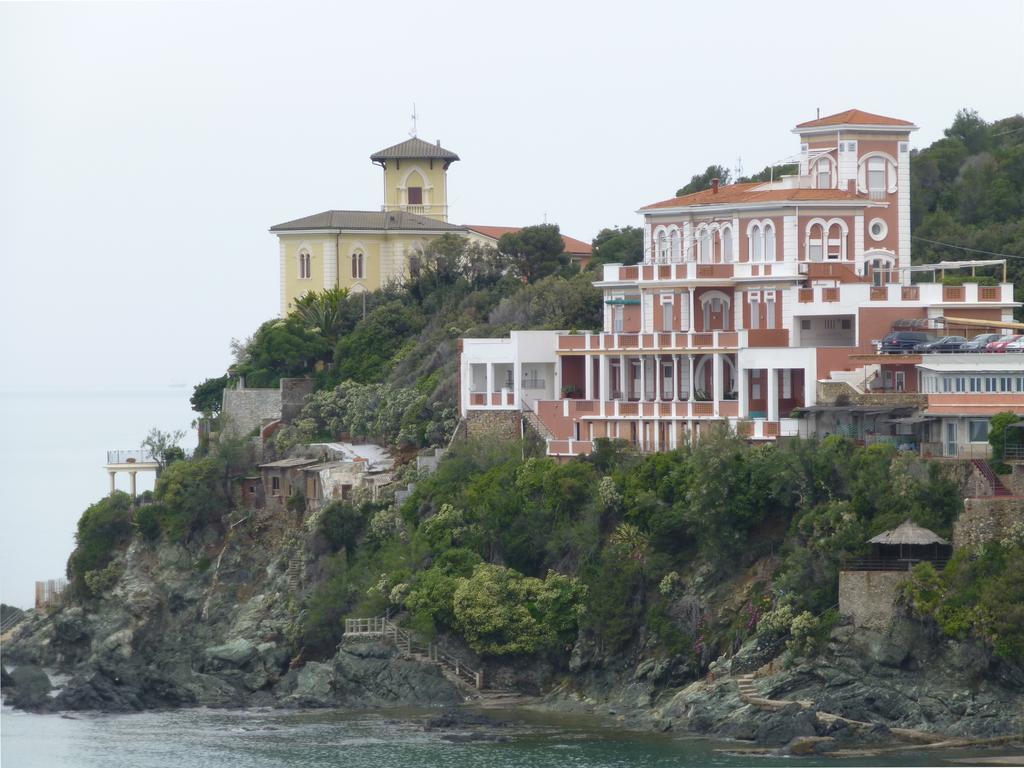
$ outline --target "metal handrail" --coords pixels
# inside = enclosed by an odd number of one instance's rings
[[[903,571],[912,569],[916,565],[926,562],[931,563],[937,570],[942,570],[949,562],[948,558],[919,558],[897,559],[875,558],[848,558],[841,561],[839,569],[850,571]]]

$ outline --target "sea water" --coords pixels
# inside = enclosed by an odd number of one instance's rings
[[[97,768],[271,768],[279,766],[366,768],[572,768],[737,766],[816,765],[940,765],[953,758],[963,759],[973,753],[913,753],[879,759],[787,758],[728,753],[740,745],[697,739],[688,739],[603,727],[593,719],[494,711],[487,714],[508,724],[500,728],[469,729],[479,734],[505,734],[507,741],[450,742],[452,731],[425,730],[422,723],[430,714],[401,711],[355,712],[191,709],[127,715],[74,714],[72,719],[58,715],[35,715],[16,712],[3,708],[0,754],[4,768]]]

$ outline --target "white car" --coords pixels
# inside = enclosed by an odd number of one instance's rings
[[[1023,337],[1006,345],[1005,352],[1010,353],[1020,353],[1024,352],[1024,337]]]

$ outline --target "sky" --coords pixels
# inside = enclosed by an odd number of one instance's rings
[[[370,153],[408,138],[414,102],[419,137],[440,142],[463,158],[449,170],[451,219],[459,223],[511,225],[557,222],[565,233],[588,241],[603,227],[639,223],[638,207],[665,198],[713,162],[753,172],[798,150],[794,124],[854,107],[916,122],[912,146],[923,147],[942,135],[957,110],[968,106],[990,121],[1024,111],[1024,1],[940,2],[622,2],[410,3],[385,3],[228,2],[0,3],[0,362],[0,390],[190,386],[226,370],[231,338],[243,338],[278,311],[278,248],[269,226],[331,208],[375,210],[382,201],[381,170],[369,162]]]

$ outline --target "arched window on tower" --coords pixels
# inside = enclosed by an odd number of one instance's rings
[[[299,278],[302,279],[311,279],[311,256],[309,252],[305,250],[299,252],[298,256]]]
[[[774,227],[771,222],[764,222],[764,261],[768,262],[772,262],[776,260],[776,240]]]
[[[669,258],[669,247],[667,234],[663,229],[658,236],[658,258],[659,262],[668,262]]]
[[[713,256],[713,232],[709,229],[704,229],[700,235],[700,263],[712,263],[714,259]]]
[[[351,275],[353,279],[365,279],[365,271],[364,254],[360,251],[355,251],[351,257]]]
[[[764,243],[762,230],[760,224],[755,223],[752,227],[750,233],[750,249],[749,260],[753,262],[759,262],[763,260],[763,253]]]
[[[672,229],[669,234],[670,248],[670,254],[672,262],[678,262],[680,259],[680,238],[678,230]]]
[[[732,227],[728,226],[722,228],[720,233],[721,241],[721,250],[723,262],[730,263],[734,260],[733,251]]]
[[[816,161],[815,168],[816,185],[818,189],[829,189],[833,187],[832,178],[832,162],[830,157],[826,155],[821,157]]]
[[[845,240],[842,228],[838,222],[834,222],[829,225],[828,230],[828,236],[826,246],[826,255],[828,260],[833,261],[842,260],[845,256]]]

